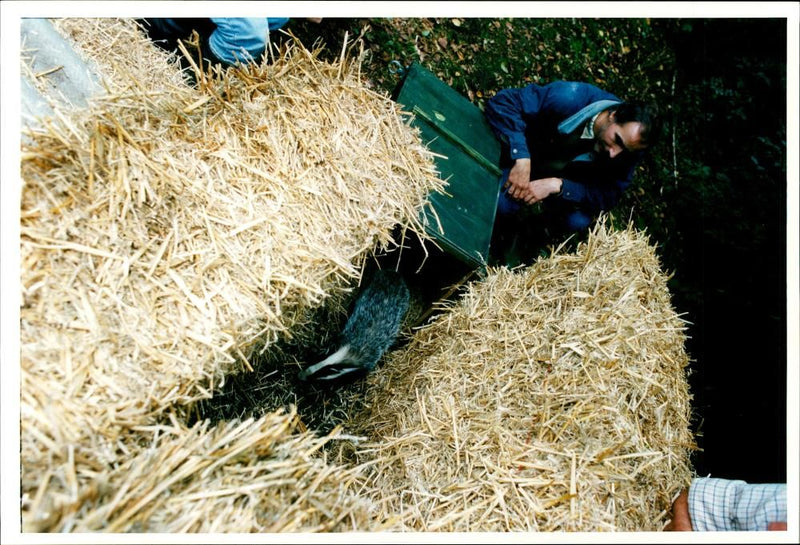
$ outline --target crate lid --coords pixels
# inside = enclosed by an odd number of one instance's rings
[[[500,157],[500,145],[479,108],[420,65],[414,63],[404,70],[404,75],[394,92],[394,98],[406,111],[415,114],[411,124],[419,128],[423,142],[436,155],[435,162],[442,178],[449,182],[445,194],[433,193],[430,198],[433,211],[426,209],[422,218],[427,233],[435,239],[446,252],[473,266],[482,267],[486,265],[497,203],[501,171],[498,165]]]

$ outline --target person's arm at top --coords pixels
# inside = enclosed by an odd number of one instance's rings
[[[211,18],[216,27],[208,39],[208,46],[212,54],[222,62],[231,66],[239,63],[258,62],[265,51],[269,38],[269,24],[267,18]]]

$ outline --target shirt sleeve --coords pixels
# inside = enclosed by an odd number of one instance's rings
[[[268,27],[270,31],[274,31],[280,29],[288,23],[290,19],[288,18],[268,18]]]
[[[534,85],[523,88],[511,88],[501,90],[487,102],[485,114],[488,122],[501,142],[508,145],[511,159],[530,158],[531,156],[526,140],[525,131],[530,117],[536,116],[540,108],[539,93],[539,86]]]
[[[594,179],[589,183],[565,177],[562,177],[562,187],[559,198],[582,206],[593,211],[608,210],[617,204],[623,194],[631,184],[634,175],[635,169],[641,158],[637,158],[623,174],[617,170],[609,172],[597,172]]]
[[[211,18],[217,27],[209,37],[208,44],[213,54],[222,61],[232,65],[238,63],[257,61],[264,52],[269,38],[269,24],[267,18]]]
[[[762,484],[750,484],[744,481],[713,478],[699,478],[693,480],[689,490],[689,512],[693,528],[697,531],[766,531],[770,522],[785,522],[787,518],[786,505],[786,485],[778,483]]]

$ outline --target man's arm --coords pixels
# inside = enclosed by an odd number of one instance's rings
[[[528,197],[531,171],[531,155],[526,138],[526,131],[528,124],[534,122],[541,106],[540,96],[541,88],[535,84],[524,88],[516,89],[503,89],[488,101],[485,110],[486,119],[501,142],[506,145],[510,159],[514,162],[503,189],[508,189],[509,194],[512,198],[523,200]]]
[[[234,65],[238,63],[258,62],[265,49],[269,39],[269,24],[267,18],[211,18],[216,25],[208,40],[208,47],[215,57],[227,65]]]
[[[511,88],[502,90],[486,102],[485,115],[488,123],[500,141],[508,147],[509,157],[513,161],[520,159],[530,159],[531,155],[526,140],[526,129],[538,114],[541,104],[539,97],[541,88],[536,85],[530,85],[524,88]]]
[[[664,529],[674,531],[689,530],[700,531],[757,531],[786,529],[786,484],[749,484],[744,481],[709,478],[694,479],[688,491],[683,491],[673,503],[673,519]]]
[[[635,170],[635,164],[625,171],[596,172],[590,183],[585,183],[574,178],[564,177],[562,182],[560,198],[579,205],[588,210],[598,211],[611,209],[617,204],[627,188],[631,185]]]
[[[672,507],[672,519],[663,530],[666,531],[692,531],[693,529],[689,512],[688,501],[688,490],[683,490],[675,500]]]

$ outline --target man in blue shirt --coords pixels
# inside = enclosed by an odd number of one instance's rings
[[[584,231],[601,211],[612,209],[631,183],[635,168],[646,150],[654,144],[661,129],[656,107],[625,102],[614,95],[588,83],[557,81],[546,85],[531,84],[523,88],[501,90],[487,102],[485,113],[487,120],[502,144],[501,167],[505,168],[501,181],[503,187],[498,204],[498,230],[502,237],[504,228],[516,231],[527,227],[512,220],[527,206],[541,202],[547,226],[553,235]],[[531,236],[529,232],[513,234]]]

